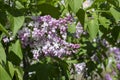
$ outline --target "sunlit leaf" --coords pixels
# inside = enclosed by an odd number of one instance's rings
[[[14,26],[13,31],[13,35],[17,35],[16,34],[18,31],[22,26],[24,22],[24,18],[25,20],[24,16],[19,16],[21,17],[14,17]]]
[[[14,37],[18,31],[22,26],[24,22],[25,18],[24,16],[19,16],[15,17],[11,15],[9,15],[9,20],[11,24],[11,27],[13,34]]]
[[[13,64],[12,63],[8,61],[8,66],[11,77],[13,78],[15,69],[14,68]]]
[[[107,30],[109,27],[110,21],[104,17],[100,16],[99,15],[99,20],[101,25],[103,25]]]
[[[0,80],[13,80],[11,78],[4,68],[0,65]]]
[[[1,25],[3,24],[0,24],[0,31],[4,32],[6,35],[9,35],[8,31]]]
[[[68,30],[68,32],[73,33],[75,33],[76,29],[76,25],[74,23],[71,25],[69,25]]]
[[[0,59],[4,61],[6,64],[6,54],[3,47],[1,43],[0,44]]]
[[[95,18],[94,20],[90,20],[88,23],[88,31],[91,39],[97,38],[96,37],[96,36],[98,32],[99,28],[98,22]]]
[[[23,57],[21,48],[20,41],[18,40],[14,43],[16,44],[12,44],[12,47],[11,45],[10,50],[14,52],[15,56],[16,54],[22,61]]]
[[[77,13],[80,8],[81,8],[83,0],[68,0],[69,5],[71,9],[74,13]]]
[[[25,7],[18,1],[16,1],[16,7],[17,9],[21,9]]]
[[[116,22],[120,21],[120,11],[119,11],[116,9],[112,7],[110,9],[111,14],[112,14],[116,21]]]
[[[20,69],[19,67],[15,69],[15,75],[17,79],[18,80],[23,80],[23,70],[22,72],[21,67]]]

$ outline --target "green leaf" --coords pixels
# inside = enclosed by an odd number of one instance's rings
[[[0,65],[0,80],[13,80],[11,78],[4,68]]]
[[[15,75],[17,79],[18,80],[23,80],[23,72],[21,68],[17,67],[15,69]]]
[[[72,64],[70,63],[74,64],[79,62],[76,60],[67,60],[66,62],[70,64]]]
[[[14,37],[18,31],[22,26],[24,22],[25,18],[24,16],[20,16],[14,17],[16,16],[9,15],[9,19],[11,24],[11,27],[13,34]]]
[[[78,18],[82,26],[84,27],[85,17],[85,11],[83,9],[79,9],[79,10],[76,14],[76,15]]]
[[[114,26],[114,27],[111,32],[113,34],[111,34],[113,37],[114,41],[120,40],[120,26]]]
[[[46,2],[46,0],[39,0],[37,4],[42,4]]]
[[[21,2],[27,2],[29,0],[18,0]]]
[[[14,17],[14,26],[13,31],[13,35],[17,35],[16,34],[18,31],[22,26],[24,22],[24,18],[25,20],[24,16],[19,16],[21,17]]]
[[[8,61],[8,66],[11,77],[13,78],[15,69],[14,68],[13,64],[12,63]]]
[[[120,32],[119,32],[117,40],[120,40]]]
[[[88,23],[88,31],[91,39],[97,38],[96,37],[96,36],[98,32],[99,28],[98,22],[95,18],[94,20],[90,20]]]
[[[3,47],[1,43],[0,44],[0,60],[3,60],[6,64],[6,54]],[[0,80],[1,80],[1,79],[0,78]]]
[[[42,4],[37,6],[39,11],[43,12],[42,13],[42,15],[50,15],[55,18],[59,18],[59,17],[61,13],[59,12],[59,8],[53,6],[49,4],[44,4],[46,3]]]
[[[119,11],[116,9],[112,7],[110,9],[111,14],[112,14],[116,21],[116,22],[120,21],[120,11]]]
[[[6,25],[7,19],[7,15],[3,7],[1,7],[5,5],[1,5],[3,4],[1,2],[0,8],[2,8],[0,11],[0,22],[4,27]]]
[[[18,1],[16,1],[16,7],[17,9],[21,9],[25,7]]]
[[[119,4],[119,8],[120,6],[120,0],[118,0]]]
[[[12,44],[12,47],[11,45],[10,50],[14,52],[15,56],[16,54],[22,61],[23,57],[21,47],[20,41],[18,40],[14,43],[16,44]]]
[[[77,13],[80,8],[81,8],[83,0],[68,0],[68,3],[71,9],[74,13]]]
[[[9,34],[7,30],[1,25],[3,24],[0,24],[0,31],[4,32],[5,34],[9,36]]]
[[[104,17],[100,16],[99,19],[101,25],[103,25],[107,30],[109,27],[110,21]]]
[[[117,0],[107,0],[108,2],[116,7],[119,7],[119,1]]]
[[[71,26],[70,24],[68,27],[68,32],[73,33],[77,32],[76,31],[76,26],[73,22]]]

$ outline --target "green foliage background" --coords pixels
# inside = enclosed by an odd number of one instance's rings
[[[114,61],[113,57],[105,55],[106,48],[100,45],[102,44],[94,42],[93,41],[93,40],[99,38],[100,40],[105,39],[112,45],[115,46],[120,46],[117,42],[120,38],[120,0],[92,0],[92,4],[87,8],[83,8],[83,2],[85,2],[85,0],[65,0],[65,4],[61,3],[61,0],[0,0],[0,80],[70,80],[72,75],[70,73],[70,67],[75,63],[85,62],[88,69],[86,72],[91,78],[91,80],[93,80],[95,74],[99,75],[103,80],[105,73],[111,71],[111,68],[107,66],[110,58]],[[25,56],[24,51],[21,47],[20,40],[16,37],[18,32],[26,21],[32,16],[46,15],[50,15],[55,18],[57,18],[64,17],[66,13],[68,13],[72,14],[76,18],[76,22],[78,22],[79,21],[82,25],[85,31],[87,31],[87,36],[82,35],[80,39],[78,40],[73,39],[72,36],[68,36],[68,41],[71,42],[75,42],[80,43],[81,47],[79,52],[75,54],[73,58],[73,55],[70,60],[65,58],[66,59],[52,58],[52,59],[48,57],[44,58],[39,62],[33,62],[36,64],[31,65],[30,63],[26,63],[27,58],[30,57],[30,54],[26,55]],[[3,44],[2,38],[6,35],[10,38],[12,36],[15,40],[11,42],[8,44]],[[90,57],[95,54],[94,51],[95,51],[97,56],[99,57],[99,61],[97,62],[91,60]],[[70,30],[69,28],[69,32],[72,33],[74,32],[76,24],[72,26]],[[31,75],[27,74],[31,72],[35,73]],[[104,68],[100,67],[104,64]],[[9,34],[10,31],[12,31],[12,34]],[[119,79],[117,75],[117,77],[115,80]],[[97,48],[100,47],[100,49]],[[115,66],[114,63],[113,66]]]

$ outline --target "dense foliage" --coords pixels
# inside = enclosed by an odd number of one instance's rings
[[[0,80],[119,80],[120,78],[120,0],[0,0]]]

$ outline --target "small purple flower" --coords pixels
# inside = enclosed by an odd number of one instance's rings
[[[72,49],[76,49],[80,48],[80,45],[78,44],[74,44],[70,43],[69,47],[74,48]]]
[[[80,38],[80,36],[83,32],[83,28],[81,24],[79,23],[77,23],[76,27],[76,31],[75,36],[76,38]]]
[[[106,74],[105,77],[106,80],[112,80],[112,79],[110,75],[111,74]]]
[[[74,64],[75,70],[77,74],[81,74],[83,70],[84,70],[86,66],[85,63],[77,63],[79,64]]]
[[[101,42],[103,46],[108,47],[110,46],[107,40],[105,39],[104,38]]]
[[[116,54],[117,56],[120,52],[120,49],[116,47],[112,47],[111,49],[110,47],[110,52],[112,52]]]
[[[114,76],[118,74],[114,71],[112,71],[112,75],[114,75]]]
[[[34,59],[38,59],[39,55],[39,51],[37,50],[33,50],[32,53],[33,51],[33,55]]]
[[[117,66],[118,70],[120,70],[120,63],[119,63],[115,66]]]
[[[78,44],[74,44],[74,48],[76,49],[80,48],[80,45]]]
[[[9,41],[8,37],[4,37],[6,38],[3,38],[4,43],[8,43],[10,40]]]
[[[115,55],[116,54],[119,54],[120,53],[120,49],[118,48],[114,50]]]

